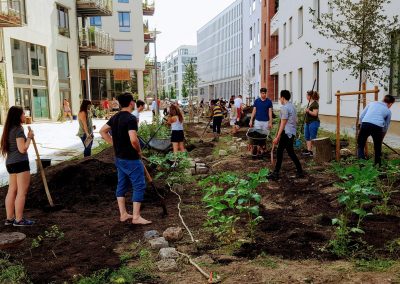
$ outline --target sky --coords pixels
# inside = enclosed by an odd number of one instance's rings
[[[162,31],[157,37],[157,61],[163,61],[168,54],[175,50],[178,46],[186,44],[189,45],[196,45],[197,30],[207,23],[232,3],[235,1],[233,0],[155,0],[155,13],[153,17],[148,17],[150,29],[156,29]]]

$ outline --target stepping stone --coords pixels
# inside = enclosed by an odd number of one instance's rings
[[[163,236],[168,242],[171,241],[173,242],[181,240],[183,237],[183,231],[181,227],[169,227],[163,232]]]
[[[175,248],[161,248],[159,252],[160,259],[175,259],[179,257],[179,255]]]
[[[164,237],[159,237],[161,238],[157,238],[149,240],[150,245],[152,249],[158,249],[170,247],[169,246],[168,240],[167,242]]]
[[[151,230],[144,233],[144,237],[147,241],[148,240],[160,237],[159,232],[156,230]]]
[[[0,249],[4,249],[9,248],[16,247],[22,243],[25,240],[26,236],[25,234],[17,232],[13,232],[11,233],[0,233]]]
[[[176,272],[179,270],[176,261],[173,259],[167,259],[159,261],[156,264],[159,270],[159,271],[164,272]]]

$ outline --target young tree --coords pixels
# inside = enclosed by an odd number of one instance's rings
[[[398,16],[390,18],[384,13],[386,5],[390,3],[390,0],[330,0],[328,3],[330,12],[319,15],[317,11],[311,9],[310,11],[313,16],[313,27],[317,30],[319,34],[338,43],[341,46],[337,49],[329,47],[314,47],[311,42],[307,44],[315,50],[315,54],[321,54],[327,57],[332,56],[334,70],[350,70],[350,75],[359,80],[358,89],[361,90],[362,83],[363,79],[380,83],[387,82],[388,78],[386,70],[392,60],[391,43],[391,34],[398,28]],[[358,135],[359,125],[359,117],[361,96],[358,97],[357,118],[356,122],[357,128],[356,135]]]
[[[171,99],[176,99],[176,92],[174,87],[172,86],[170,86],[169,97]]]
[[[160,94],[160,98],[163,100],[167,97],[166,92],[164,87],[163,86]]]
[[[188,89],[190,97],[189,98],[189,120],[193,122],[193,93],[195,88],[197,88],[198,80],[198,78],[196,68],[194,63],[192,59],[188,64],[185,65],[186,68],[183,80],[185,85]]]
[[[182,96],[183,98],[187,98],[189,95],[189,93],[185,83],[183,84],[182,85]]]

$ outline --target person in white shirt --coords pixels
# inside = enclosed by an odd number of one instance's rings
[[[140,111],[141,113],[144,109],[145,105],[144,101],[140,100],[139,99],[136,103],[136,107],[134,111],[131,113],[136,117],[138,126],[139,128],[139,123]]]
[[[153,100],[152,104],[151,104],[150,108],[153,114],[153,118],[156,114],[157,103],[156,100]]]
[[[239,95],[238,97],[234,99],[234,105],[237,111],[237,117],[239,121],[241,119],[242,109],[243,100],[242,99],[242,95]]]

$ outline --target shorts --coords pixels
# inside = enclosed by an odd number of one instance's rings
[[[132,187],[133,191],[132,198],[132,202],[142,202],[144,198],[144,194],[146,187],[145,177],[144,166],[141,160],[128,160],[116,158],[115,164],[117,169],[118,175],[118,183],[116,191],[116,197],[125,197],[125,195]]]
[[[184,131],[182,130],[172,130],[171,135],[171,142],[174,143],[179,143],[184,141]]]
[[[255,120],[254,123],[254,128],[257,129],[263,130],[269,133],[269,121],[261,121]]]
[[[304,131],[305,139],[306,141],[310,141],[317,138],[318,130],[320,126],[320,121],[313,121],[313,122],[306,124],[305,123],[304,129],[305,127]]]
[[[28,160],[24,161],[11,164],[6,165],[6,168],[9,174],[16,174],[28,171],[30,171],[30,167],[29,162]]]

